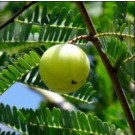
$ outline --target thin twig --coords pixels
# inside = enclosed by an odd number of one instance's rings
[[[135,59],[135,55],[132,56],[124,60],[123,63],[125,63],[133,59]]]
[[[67,42],[70,44],[74,44],[77,40],[81,40],[84,39],[92,42],[97,40],[97,38],[95,37],[91,37],[87,35],[80,35],[82,36],[78,36],[73,39]]]
[[[0,26],[0,30],[9,24],[15,21],[13,20],[17,17],[23,12],[31,6],[36,3],[38,2],[36,1],[32,1],[34,2],[31,2],[27,5],[26,5],[20,10],[12,17],[2,25]]]
[[[125,34],[121,33],[123,34],[119,33],[114,33],[109,32],[105,33],[99,33],[96,35],[95,36],[95,37],[106,36],[117,36],[121,37],[134,38],[135,36],[133,35]]]
[[[97,37],[95,36],[92,37],[88,35],[81,35],[79,36],[78,36],[68,41],[69,44],[73,44],[79,40],[87,40],[93,42],[98,41]]]
[[[87,41],[88,35],[80,35],[82,36],[78,36],[73,39],[67,42],[70,44],[73,44],[78,40],[86,39]]]
[[[109,60],[106,55],[101,49],[101,44],[99,40],[95,40],[94,42],[93,40],[93,43],[95,46],[99,54],[100,55],[103,62],[109,75],[114,87],[114,89],[119,99],[123,109],[126,117],[128,121],[132,134],[135,135],[135,129],[134,131],[135,125],[135,121],[129,105],[126,97],[122,88],[118,79],[117,72],[118,71],[114,68],[112,66]],[[83,18],[89,31],[91,37],[95,37],[93,36],[97,34],[97,33],[91,20],[91,19],[88,14],[85,7],[84,6],[83,2],[79,1],[81,2],[77,2],[78,8],[79,8]]]
[[[104,36],[117,36],[124,37],[135,38],[133,37],[135,36],[126,34],[114,33],[99,33],[97,34],[92,37],[88,35],[81,35],[76,37],[69,41],[67,42],[73,44],[74,43],[78,40],[82,40],[83,39],[91,41],[95,40],[93,41],[98,40],[97,37]]]

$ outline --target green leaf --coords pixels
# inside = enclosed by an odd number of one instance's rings
[[[121,64],[126,58],[128,54],[127,47],[126,43],[124,41],[120,41],[119,39],[111,37],[110,38],[108,37],[102,37],[102,43],[104,51],[105,51],[112,62],[115,62],[112,64]]]
[[[63,7],[60,12],[58,18],[57,25],[61,25],[64,19],[67,12],[65,7]]]
[[[34,15],[34,22],[38,22],[36,23],[40,22],[38,21],[39,15],[39,8],[38,4],[35,8]]]
[[[25,11],[23,20],[21,16],[20,16],[12,23],[0,31],[0,50],[4,51],[10,54],[13,54],[17,52],[21,52],[31,47],[40,46],[38,45],[46,44],[49,46],[56,44],[59,44],[64,43],[73,38],[81,34],[86,34],[86,28],[85,28],[80,15],[77,17],[78,19],[76,20],[76,16],[77,15],[73,16],[73,10],[67,11],[66,8],[62,8],[62,9],[56,6],[55,6],[51,9],[47,10],[48,7],[44,6],[43,7],[39,13],[39,10],[40,6],[36,5],[38,6],[33,7],[33,11],[32,9]],[[83,42],[78,42],[78,44],[83,44]]]
[[[45,7],[43,7],[41,18],[41,24],[42,24],[46,23],[47,25],[46,21],[47,9],[46,5]]]
[[[108,135],[119,134],[124,134],[120,129],[116,129],[114,126],[106,124],[96,117],[89,113],[87,114],[84,113],[79,111],[75,112],[76,111],[69,112],[66,110],[61,110],[57,108],[54,108],[51,110],[48,108],[33,111],[32,109],[19,109],[19,111],[16,107],[10,108],[9,106],[5,106],[2,104],[0,104],[0,122],[2,122],[8,125],[13,129],[20,132],[20,133],[30,135],[35,135],[39,134],[44,133],[44,135],[52,134],[56,133],[63,134],[65,133],[69,135],[76,134],[86,135],[91,134],[95,134],[99,135],[104,134]],[[27,129],[27,134],[26,131],[26,127]]]
[[[56,5],[53,9],[52,14],[51,13],[49,24],[54,24],[58,17],[59,11],[59,9]]]
[[[25,12],[25,17],[26,17],[28,22],[31,22],[32,20],[33,14],[33,10],[34,9],[30,8]]]
[[[11,33],[14,33],[15,25],[15,23],[11,23],[13,24],[9,25],[9,38],[8,36],[9,40],[10,41],[11,41],[13,37],[13,34]]]
[[[114,20],[115,32],[118,32],[121,28],[122,26],[123,28],[123,23],[125,23],[126,13],[127,6],[127,2],[115,2],[116,5],[114,7],[114,12],[113,17],[114,15]]]
[[[92,99],[95,93],[95,91],[92,86],[88,81],[87,83],[86,83],[77,91],[73,93],[69,94],[64,94],[63,96],[67,99],[75,104],[76,103],[77,104],[81,103],[90,105],[91,103],[92,105],[93,101]]]
[[[70,10],[67,15],[67,17],[64,24],[65,26],[69,26],[70,25],[72,21],[73,12],[74,11]]]
[[[13,64],[9,64],[4,70],[3,68],[1,72],[0,73],[0,79],[1,77],[0,84],[1,84],[0,87],[0,92],[1,94],[15,82],[20,80],[23,76],[24,75],[34,68],[38,66],[39,64],[39,59],[40,59],[38,54],[35,53],[37,52],[31,51],[28,53],[30,54],[26,54],[26,53],[22,56],[24,57],[19,57],[13,62],[11,63]],[[7,83],[8,81],[8,85]]]

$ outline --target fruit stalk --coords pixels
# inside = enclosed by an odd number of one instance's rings
[[[102,61],[104,64],[111,80],[114,87],[115,93],[116,91],[117,96],[119,99],[123,109],[126,117],[128,121],[129,125],[130,128],[133,135],[135,135],[135,131],[134,129],[135,125],[135,121],[129,105],[125,95],[119,81],[117,74],[117,69],[113,68],[109,60],[106,55],[101,49],[101,44],[98,38],[96,39],[98,40],[94,40],[92,41],[96,48],[98,52],[101,57]],[[77,2],[78,7],[81,13],[87,27],[89,31],[90,35],[90,37],[95,37],[93,36],[97,34],[97,33],[91,20],[91,19],[88,14],[84,6],[83,2],[79,1],[81,2]]]

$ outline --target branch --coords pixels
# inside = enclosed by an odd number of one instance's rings
[[[54,92],[39,88],[32,86],[30,86],[31,89],[39,94],[45,98],[50,102],[56,105],[60,108],[65,109],[63,110],[74,111],[72,110],[76,111],[78,109],[76,107],[66,100],[64,99],[66,98],[64,98],[60,95]]]
[[[135,125],[135,121],[132,113],[127,100],[123,90],[121,87],[120,83],[117,76],[117,70],[114,68],[112,66],[106,55],[101,49],[101,44],[98,38],[96,39],[98,40],[93,41],[93,43],[95,46],[105,66],[111,80],[113,84],[115,92],[116,92],[117,96],[119,99],[123,109],[126,117],[128,121],[129,125],[133,135],[135,135],[135,131],[134,129]],[[93,36],[97,34],[97,33],[91,20],[91,19],[88,14],[84,6],[83,2],[79,1],[81,2],[77,2],[78,8],[79,8],[83,18],[89,31],[91,37],[95,37]]]
[[[32,2],[31,2],[27,5],[26,5],[20,10],[12,17],[2,25],[0,26],[0,30],[9,24],[15,21],[14,20],[14,19],[27,9],[34,4],[38,2],[34,1]]]

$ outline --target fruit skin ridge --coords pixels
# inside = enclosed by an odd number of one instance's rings
[[[39,66],[39,69],[41,78],[48,88],[55,92],[62,94],[67,93],[75,92],[77,90],[83,85],[87,78],[89,74],[90,70],[90,65],[89,60],[87,56],[84,51],[80,48],[74,45],[70,44],[58,44],[60,45],[55,45],[51,47],[45,52],[41,58]]]

